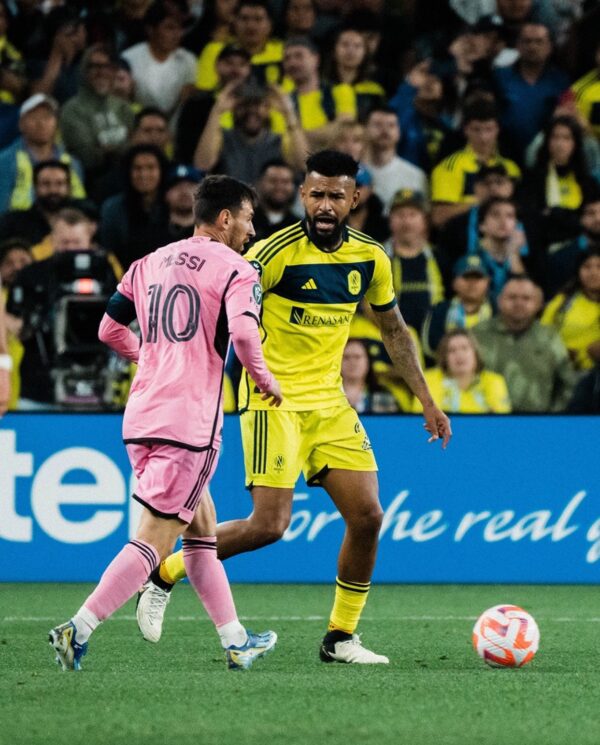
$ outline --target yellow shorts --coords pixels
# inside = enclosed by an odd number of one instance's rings
[[[278,409],[246,411],[240,417],[246,476],[246,486],[268,486],[293,489],[302,471],[309,486],[319,485],[321,476],[331,469],[341,469],[355,471],[377,471],[377,465],[368,436],[354,409],[348,405],[309,411],[283,411]]]

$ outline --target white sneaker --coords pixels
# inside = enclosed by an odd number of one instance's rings
[[[377,654],[363,647],[358,634],[353,634],[352,639],[328,644],[322,643],[320,650],[320,659],[325,662],[331,662],[335,661],[344,663],[367,664],[389,664],[389,659],[385,656]]]
[[[153,643],[157,643],[161,638],[164,615],[168,604],[170,600],[171,594],[159,587],[149,579],[144,585],[138,595],[136,607],[136,616],[139,629],[144,639]]]

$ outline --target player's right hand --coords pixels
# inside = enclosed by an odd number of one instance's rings
[[[279,407],[283,401],[283,397],[280,386],[277,380],[273,376],[272,382],[262,393],[261,399],[265,401],[271,400],[269,401],[269,405]]]

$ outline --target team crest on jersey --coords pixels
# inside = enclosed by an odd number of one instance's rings
[[[282,455],[276,455],[274,459],[274,471],[279,472],[283,470],[284,462],[284,456]]]
[[[371,450],[372,450],[372,446],[369,437],[365,433],[365,436],[362,445],[362,449],[366,451]]]
[[[361,290],[362,281],[360,272],[356,270],[353,270],[349,272],[347,280],[349,292],[354,295],[358,295]]]
[[[253,287],[252,292],[254,300],[257,305],[260,305],[262,300],[262,288],[260,284],[259,283],[255,283]]]

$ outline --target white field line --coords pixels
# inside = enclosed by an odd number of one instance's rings
[[[414,615],[416,616],[372,617],[363,617],[361,621],[372,622],[382,621],[389,622],[472,622],[476,620],[477,616],[450,616]],[[328,620],[328,616],[311,615],[307,616],[285,616],[240,616],[240,621],[283,622],[323,622]],[[6,616],[0,618],[0,623],[21,623],[56,622],[56,616]],[[545,623],[549,622],[564,623],[600,623],[600,617],[535,617],[540,622]],[[210,622],[209,617],[187,616],[168,616],[167,622]],[[131,622],[136,620],[135,615],[118,615],[108,620],[115,622],[122,621]]]

